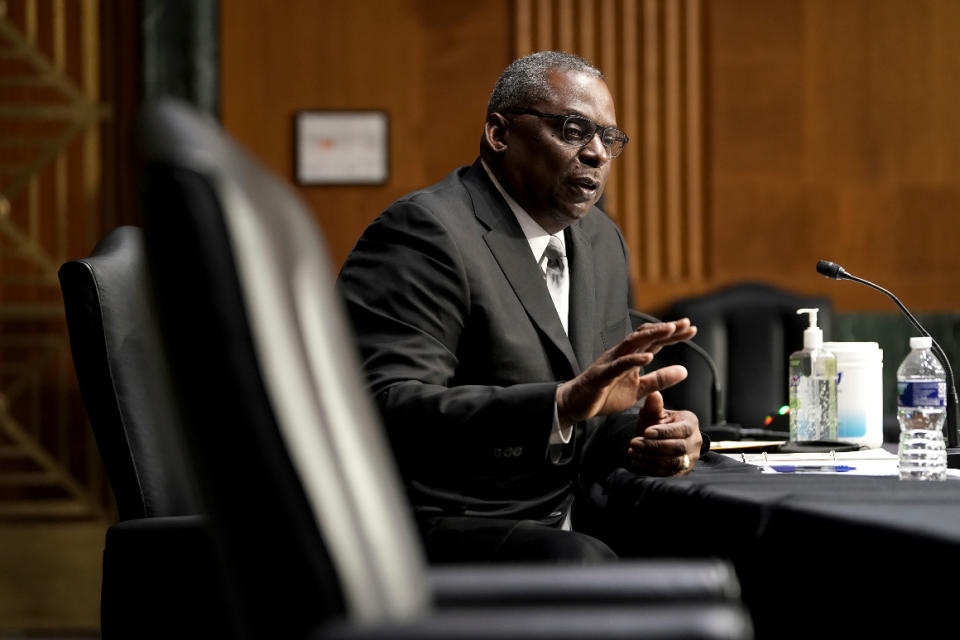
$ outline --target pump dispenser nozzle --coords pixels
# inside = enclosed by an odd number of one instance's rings
[[[818,308],[803,308],[796,311],[798,315],[806,313],[809,318],[809,324],[808,328],[804,330],[803,336],[804,340],[804,350],[821,348],[823,342],[823,333],[821,328],[817,324],[817,317],[819,310]]]

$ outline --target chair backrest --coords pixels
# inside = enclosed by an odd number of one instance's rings
[[[201,511],[195,480],[183,458],[184,452],[168,368],[161,345],[151,291],[141,230],[135,227],[120,227],[105,235],[88,258],[65,263],[59,271],[71,349],[82,397],[117,504],[120,519],[197,514]]]
[[[222,133],[218,126],[174,101],[148,106],[141,119],[145,230],[162,324],[204,490],[213,520],[237,575],[245,626],[260,635],[304,632],[328,616],[343,614],[360,621],[388,621],[421,615],[430,605],[422,549],[381,427],[364,385],[322,242],[312,216],[293,191]]]
[[[831,340],[832,305],[829,299],[799,295],[761,283],[744,283],[727,287],[707,295],[680,300],[673,303],[667,314],[669,318],[689,317],[698,328],[698,335],[693,339],[715,359],[719,370],[726,404],[725,411],[728,422],[754,428],[763,426],[764,419],[788,401],[787,375],[789,354],[802,348],[802,334],[807,325],[807,317],[796,315],[797,308],[814,307],[820,308],[819,323],[824,331],[825,340]],[[711,374],[703,359],[688,349],[671,347],[670,360],[687,366],[689,373],[688,380],[664,393],[665,401],[674,406],[695,411],[702,425],[709,425],[711,416]]]

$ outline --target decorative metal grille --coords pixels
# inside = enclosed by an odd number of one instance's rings
[[[57,275],[61,263],[89,252],[100,209],[101,191],[100,123],[109,111],[99,103],[98,4],[96,0],[0,0],[0,517],[95,515],[104,512],[106,491],[100,462],[77,390],[67,339]]]

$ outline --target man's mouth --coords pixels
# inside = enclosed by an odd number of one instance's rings
[[[594,196],[600,187],[600,182],[589,177],[584,176],[582,177],[575,178],[570,181],[571,186],[581,193],[586,196]]]

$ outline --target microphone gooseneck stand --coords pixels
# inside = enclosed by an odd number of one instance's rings
[[[916,318],[899,300],[894,294],[884,288],[849,273],[836,263],[824,260],[820,260],[817,264],[816,270],[826,277],[839,280],[851,280],[865,285],[883,293],[893,300],[915,328],[924,336],[930,337],[932,342],[932,350],[943,365],[946,373],[947,393],[947,417],[945,428],[948,447],[948,465],[954,468],[960,467],[960,438],[958,438],[958,400],[953,371],[950,363],[944,351],[933,337],[919,322]]]

